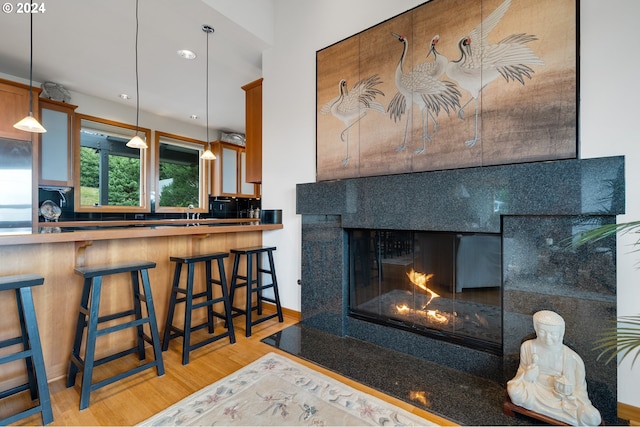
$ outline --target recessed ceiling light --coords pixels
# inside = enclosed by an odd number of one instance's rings
[[[199,118],[197,115],[193,114],[189,117],[192,119],[194,119],[194,120]]]
[[[185,59],[191,60],[196,58],[196,54],[192,51],[186,49],[182,49],[177,51],[177,54],[181,57]]]
[[[127,94],[123,93],[118,95],[120,96],[119,97],[124,100],[128,100],[132,98]]]

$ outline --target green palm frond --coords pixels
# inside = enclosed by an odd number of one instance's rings
[[[596,346],[593,350],[602,350],[597,357],[597,361],[608,354],[605,364],[607,364],[620,355],[619,364],[629,355],[635,353],[632,362],[632,368],[640,354],[640,315],[635,316],[622,316],[618,318],[617,325],[614,325],[604,330],[599,334],[599,338],[595,341]]]
[[[595,242],[617,234],[624,234],[632,232],[640,233],[640,221],[632,221],[623,223],[609,224],[598,227],[575,236],[576,238],[571,242],[571,246],[578,247],[591,242]],[[634,247],[640,245],[640,239],[634,243]]]

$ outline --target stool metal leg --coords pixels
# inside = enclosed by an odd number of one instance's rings
[[[134,307],[135,319],[138,320],[142,319],[141,299],[140,286],[138,274],[138,271],[132,271],[130,272],[133,297],[133,303]],[[143,324],[136,325],[137,333],[137,340],[138,354],[139,360],[145,360],[145,348],[144,333]]]
[[[255,291],[257,295],[257,314],[262,316],[262,304],[263,300],[262,295],[262,289],[263,285],[261,272],[263,271],[262,264],[262,258],[261,253],[255,253],[256,261],[256,269],[257,273],[256,282],[256,289]]]
[[[280,301],[277,280],[276,276],[275,265],[273,255],[273,253],[270,249],[267,253],[270,267],[270,272],[273,286],[274,298],[276,304],[276,308],[279,322],[284,322],[283,316],[282,309]]]
[[[24,318],[31,348],[33,363],[37,385],[37,392],[39,400],[39,406],[42,413],[43,424],[50,424],[53,420],[53,416],[43,356],[39,332],[36,318],[35,307],[33,302],[31,288],[29,287],[20,288],[21,304],[24,310]]]
[[[158,377],[164,375],[164,365],[162,357],[157,321],[152,296],[149,278],[147,269],[142,269],[140,273],[142,280],[144,294],[146,298],[147,313],[149,318],[149,322],[151,335],[151,343],[152,345]]]
[[[251,335],[252,319],[251,321],[252,307],[252,276],[253,271],[252,258],[251,254],[248,254],[246,258],[247,261],[246,266],[247,271],[246,274],[246,314],[245,318],[246,322],[246,337],[250,337]]]
[[[162,351],[166,351],[168,348],[169,342],[171,338],[171,332],[173,325],[173,321],[175,310],[176,302],[179,286],[180,277],[182,268],[182,264],[178,262],[175,267],[170,300],[168,312],[163,336],[162,347]]]
[[[29,337],[26,325],[25,310],[22,300],[23,300],[22,288],[17,288],[15,291],[21,331],[21,339],[24,351],[26,352],[30,350]],[[26,357],[25,359],[29,388],[31,395],[31,399],[34,400],[38,398],[38,394],[36,378],[33,363],[33,357]]]
[[[97,276],[92,279],[92,292],[89,313],[89,318],[87,330],[87,338],[81,389],[80,410],[86,409],[89,405],[95,355],[96,340],[97,336],[99,307],[101,293],[102,277]]]
[[[205,263],[205,271],[206,291],[206,295],[207,301],[213,301],[212,276],[211,260],[207,260]],[[209,334],[214,334],[214,324],[213,305],[208,305],[207,310],[208,330]]]
[[[85,328],[87,324],[88,303],[91,287],[91,279],[89,278],[84,279],[84,284],[80,304],[78,317],[74,339],[74,341],[66,386],[68,388],[74,385],[81,361],[80,354],[80,349]]]
[[[195,265],[191,262],[188,266],[188,274],[186,287],[185,308],[185,313],[183,335],[183,355],[182,364],[185,365],[189,363],[189,352],[191,335],[192,313],[193,286]]]
[[[223,304],[225,312],[226,324],[229,333],[230,343],[233,344],[236,342],[233,322],[232,315],[232,307],[231,298],[229,292],[227,288],[227,283],[223,259],[218,257],[218,267],[220,278],[220,286],[222,291],[223,299]]]
[[[230,296],[229,296],[232,309],[234,305],[233,306],[235,296],[235,292],[237,287],[237,279],[240,255],[238,254],[234,254],[234,263],[232,271],[231,285],[230,290]]]

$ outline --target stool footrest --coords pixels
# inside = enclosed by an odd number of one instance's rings
[[[189,351],[192,351],[211,343],[220,339],[227,337],[231,337],[229,332],[227,329],[227,331],[218,335],[212,336],[207,338],[202,341],[195,344],[191,344],[189,347]],[[235,341],[235,337],[233,340]]]
[[[12,424],[17,421],[28,417],[36,414],[43,411],[42,403],[37,406],[30,408],[12,416],[0,420],[0,425],[8,425]],[[48,424],[54,420],[52,416],[51,419],[43,422],[44,424]]]
[[[0,392],[0,399],[10,396],[23,391],[31,389],[29,383],[24,383],[26,384],[19,385],[7,390]]]
[[[117,313],[112,314],[103,316],[98,318],[98,323],[101,323],[120,318],[128,316],[135,315],[135,310],[131,309],[131,310],[124,311]]]
[[[129,370],[97,382],[92,384],[90,388],[91,391],[94,391],[100,388],[143,371],[150,368],[158,366],[158,361],[154,360]]]
[[[128,322],[121,324],[108,327],[102,329],[98,329],[96,332],[97,336],[102,336],[111,333],[126,329],[128,328],[135,327],[149,323],[150,323],[150,318],[141,318],[143,319],[138,319]]]
[[[125,350],[119,352],[102,358],[94,360],[93,364],[94,366],[98,366],[131,354],[135,353],[138,351],[138,347],[132,347],[132,348]]]
[[[20,335],[19,337],[11,338],[0,342],[0,348],[10,347],[11,346],[23,343],[23,339]]]
[[[276,312],[277,313],[273,313],[252,321],[252,326],[254,326],[265,321],[269,320],[278,316],[278,313]]]
[[[29,349],[30,350],[25,350],[0,357],[0,364],[8,363],[13,361],[30,357],[33,355],[33,351]]]

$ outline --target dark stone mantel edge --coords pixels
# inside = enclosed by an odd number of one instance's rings
[[[616,215],[624,213],[624,155],[600,158],[563,160],[391,175],[297,184],[296,213],[304,215],[341,215],[344,228],[363,228],[499,232],[501,215]],[[407,212],[421,212],[422,215],[406,215]]]

